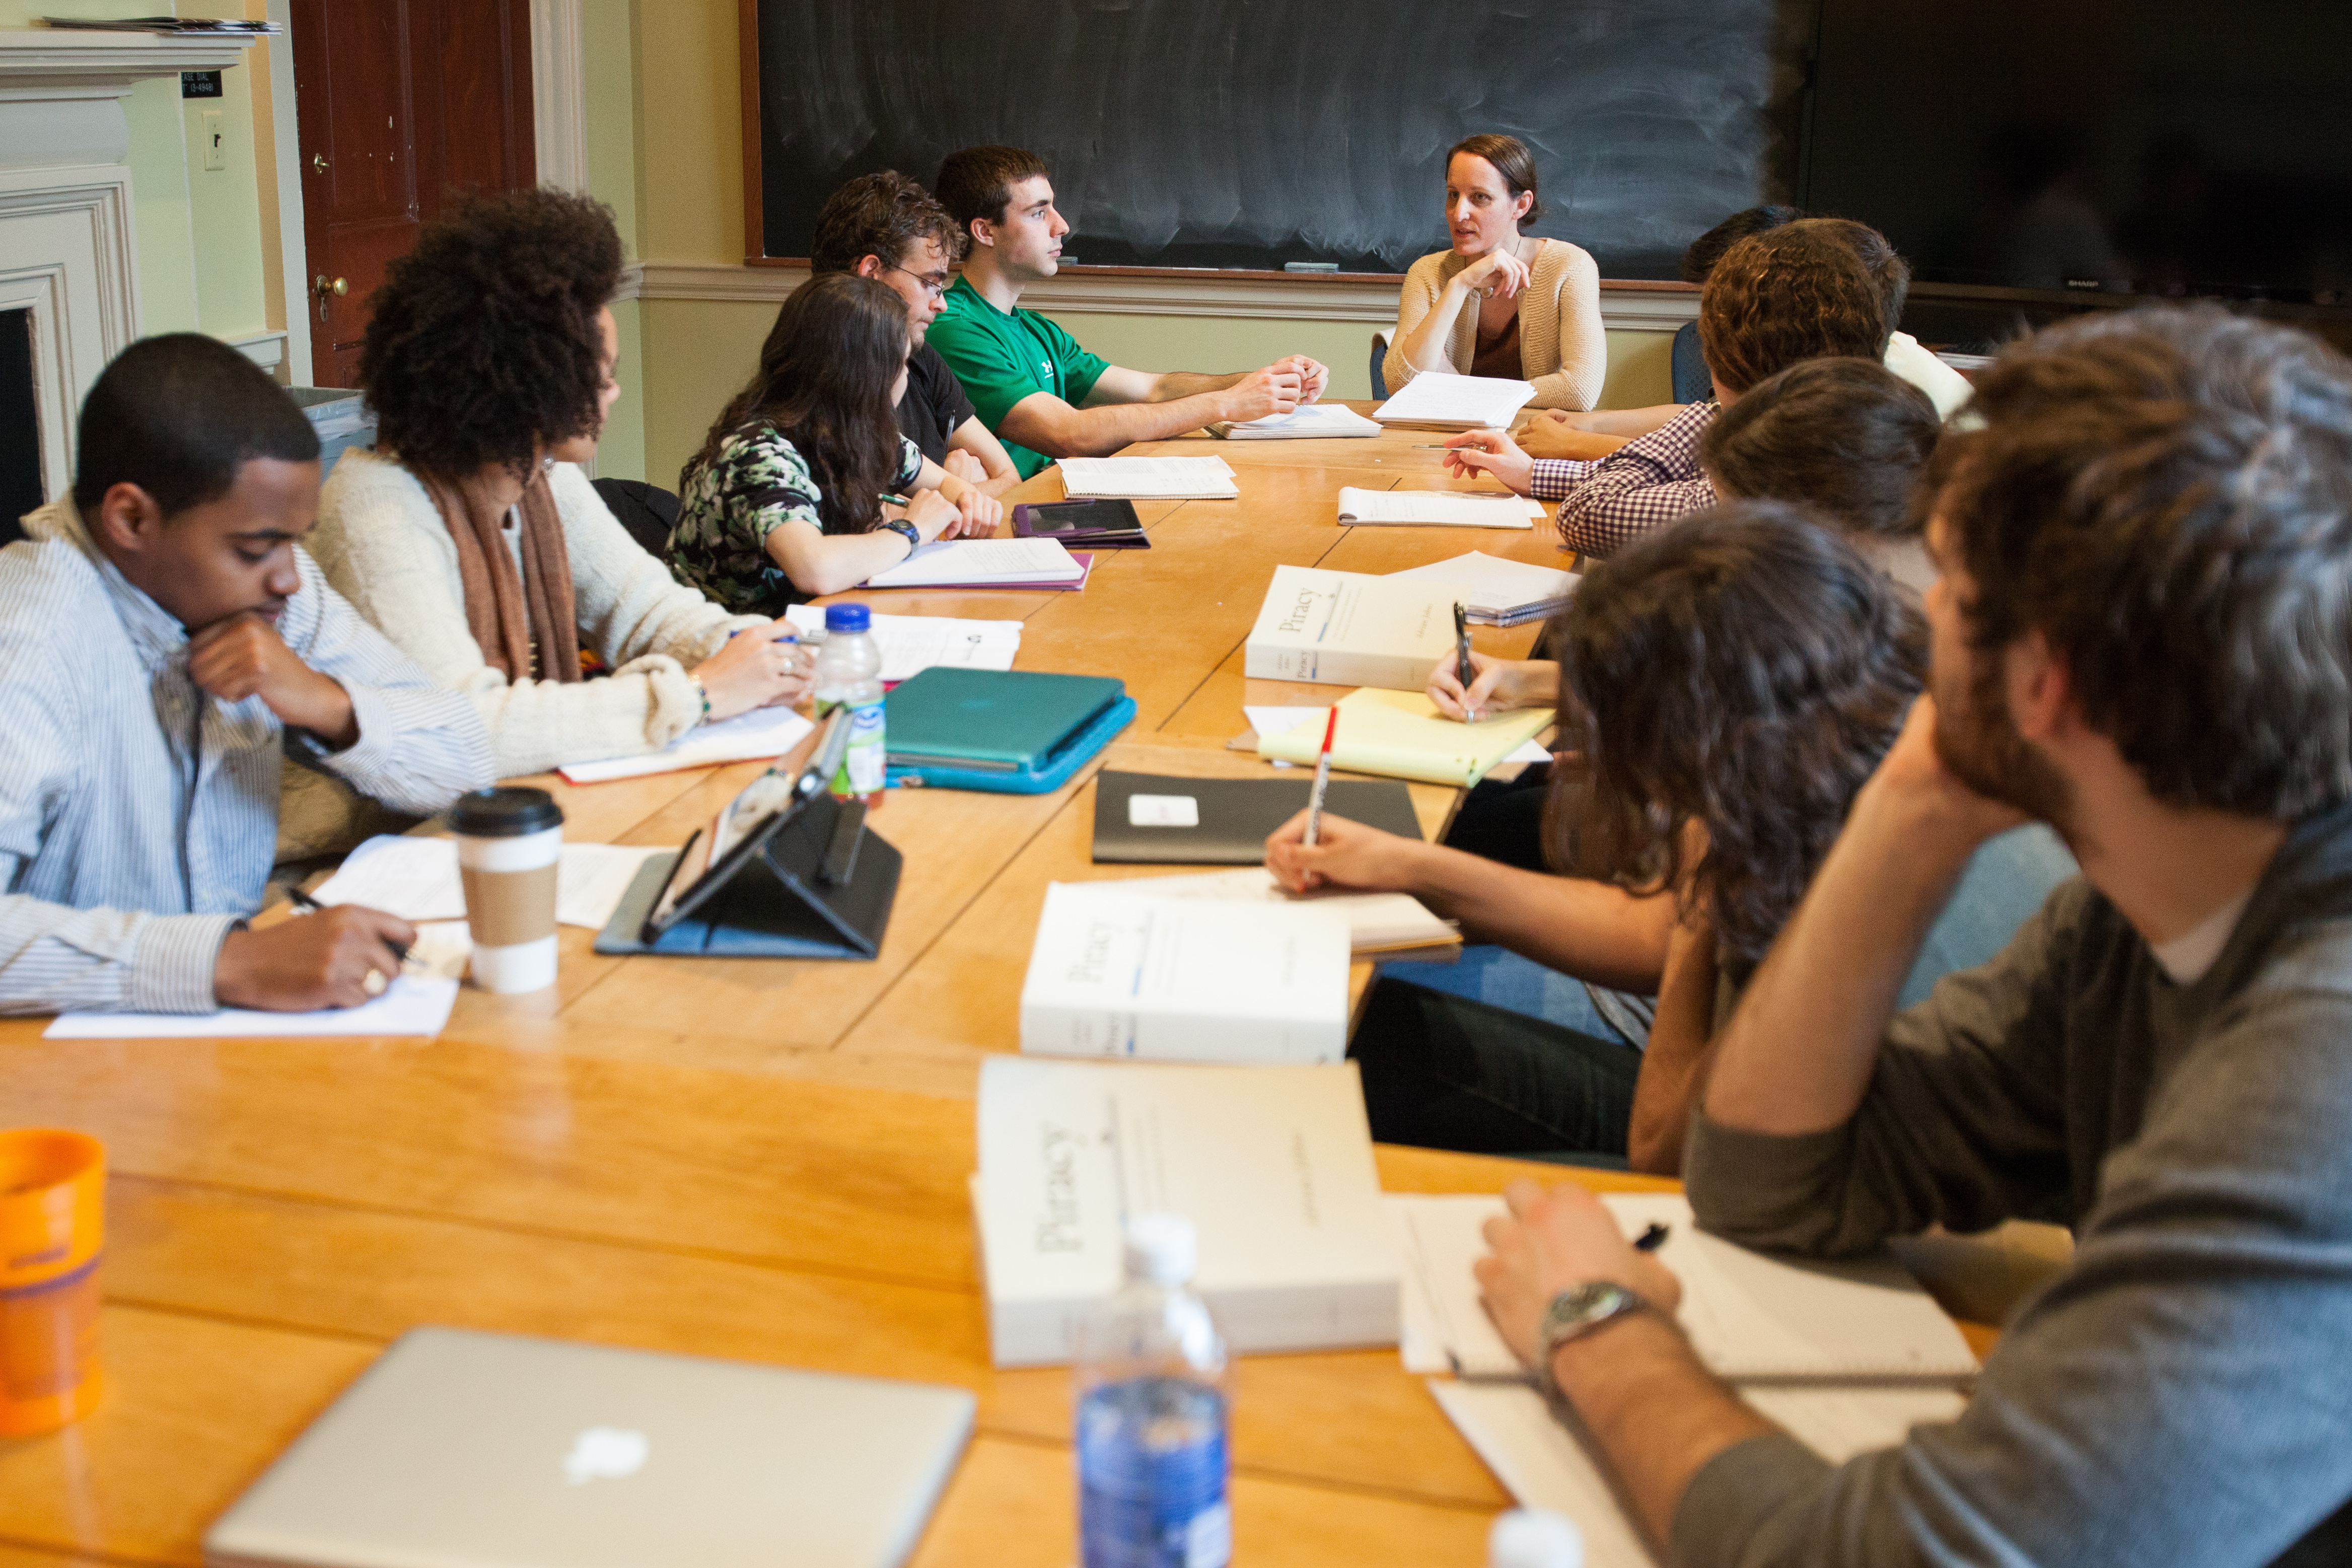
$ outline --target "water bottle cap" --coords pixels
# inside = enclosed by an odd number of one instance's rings
[[[864,604],[840,604],[828,606],[825,611],[825,628],[828,633],[865,633],[870,630],[870,611]]]
[[[1193,1223],[1185,1215],[1163,1212],[1142,1212],[1127,1218],[1124,1236],[1124,1264],[1129,1278],[1147,1279],[1165,1287],[1189,1283],[1196,1269],[1197,1238]]]
[[[1584,1551],[1580,1533],[1575,1524],[1559,1514],[1538,1510],[1514,1510],[1496,1518],[1489,1538],[1489,1568],[1582,1568]]]

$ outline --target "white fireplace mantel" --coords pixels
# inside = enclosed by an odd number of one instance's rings
[[[0,31],[0,311],[31,311],[36,408],[45,494],[57,494],[72,471],[72,429],[79,403],[105,364],[141,334],[128,126],[122,101],[139,80],[236,66],[255,40],[250,37],[183,37],[28,29]]]

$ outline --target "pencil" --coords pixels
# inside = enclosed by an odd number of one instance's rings
[[[1331,752],[1336,734],[1338,710],[1336,704],[1330,711],[1312,786],[1308,819],[1303,837],[1303,845],[1312,847],[1318,844],[1320,816],[1324,807],[1329,775]]]
[[[289,901],[305,914],[322,913],[326,908],[312,896],[299,887],[289,884],[287,890]],[[405,945],[387,941],[386,945],[404,966],[409,962],[410,949]]]

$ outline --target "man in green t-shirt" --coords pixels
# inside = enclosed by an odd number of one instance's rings
[[[967,248],[961,277],[947,293],[942,311],[929,329],[929,342],[951,366],[982,422],[998,436],[1024,479],[1058,457],[1106,456],[1133,443],[1168,438],[1216,421],[1243,421],[1292,410],[1320,396],[1328,379],[1327,367],[1303,355],[1290,356],[1253,373],[1221,375],[1134,371],[1108,364],[1045,317],[1016,307],[1024,288],[1056,273],[1061,239],[1070,226],[1056,210],[1045,165],[1033,153],[990,145],[956,152],[941,166],[934,195],[957,223]]]

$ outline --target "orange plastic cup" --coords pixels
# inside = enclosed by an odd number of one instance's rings
[[[49,1432],[93,1409],[101,1391],[99,1349],[100,1268],[103,1248],[104,1149],[96,1139],[69,1130],[0,1130],[0,1436],[17,1436]]]

